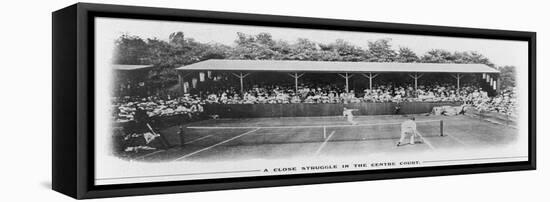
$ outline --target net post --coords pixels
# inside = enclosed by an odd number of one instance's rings
[[[326,126],[323,126],[323,139],[326,139]]]
[[[183,147],[185,145],[185,141],[183,127],[181,124],[179,127],[179,131],[177,133],[179,137],[180,141],[180,147]]]
[[[444,136],[443,129],[443,120],[440,120],[440,136]]]

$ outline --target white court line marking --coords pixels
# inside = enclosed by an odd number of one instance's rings
[[[212,136],[213,135],[209,135],[205,136],[202,137],[198,138],[197,138],[183,144],[188,144],[201,140]]]
[[[315,154],[315,155],[319,155],[319,154],[324,147],[333,135],[334,135],[335,131],[332,131],[330,134],[318,149]]]
[[[429,146],[431,150],[434,150],[435,149],[431,143],[421,135],[421,133],[417,131],[418,136],[422,139],[424,143]]]
[[[178,158],[172,161],[178,161],[185,158],[189,157],[196,154],[210,149],[215,147],[233,140],[246,135],[254,132],[260,129],[261,128],[257,128],[253,130],[252,130],[229,139],[223,141],[213,145],[199,150],[183,156]]]
[[[158,150],[153,152],[140,156],[135,158],[135,160],[139,159],[143,159],[144,158],[155,154],[161,152],[166,151],[164,150]]]
[[[463,146],[466,146],[467,144],[461,140],[447,133],[447,134],[444,135],[448,136],[449,136],[449,137]]]
[[[298,126],[191,126],[186,128],[193,129],[253,129],[257,128],[268,129],[272,129],[291,128],[289,129],[296,128],[319,128],[328,127],[326,128],[335,127],[349,127],[366,126],[387,125],[401,124],[403,122],[388,122],[384,123],[376,123],[368,124],[346,125],[320,125]],[[437,122],[441,121],[439,120],[428,120],[424,121],[416,121],[416,123]]]

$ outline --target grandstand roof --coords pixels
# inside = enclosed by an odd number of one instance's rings
[[[460,64],[438,63],[393,63],[365,62],[345,62],[323,61],[302,61],[280,60],[236,60],[214,59],[203,61],[177,68],[177,70],[197,70],[230,71],[266,71],[289,72],[337,72],[341,73],[346,72],[351,73],[374,72],[421,72],[444,73],[499,73],[499,71],[484,64]]]
[[[146,68],[153,67],[153,65],[132,65],[116,64],[112,64],[112,68],[116,70],[123,70],[121,71],[134,70],[142,69]]]

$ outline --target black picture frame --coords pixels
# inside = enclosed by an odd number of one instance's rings
[[[528,170],[536,170],[536,32],[530,32],[466,28],[421,25],[296,17],[190,10],[79,3],[53,12],[52,17],[53,50],[52,63],[53,86],[52,161],[52,189],[78,199],[121,196],[174,193],[234,189],[327,183],[433,176]],[[93,116],[94,80],[94,17],[106,17],[176,21],[211,22],[231,24],[324,29],[439,36],[462,37],[527,41],[529,54],[529,111],[528,142],[529,154],[528,161],[519,162],[476,164],[362,171],[253,177],[163,182],[95,186],[93,182],[94,176],[94,120]]]

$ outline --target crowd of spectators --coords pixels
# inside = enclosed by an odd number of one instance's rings
[[[467,85],[457,89],[452,85],[435,84],[429,85],[419,85],[416,91],[412,85],[403,85],[388,84],[375,86],[371,89],[366,89],[362,92],[357,92],[350,90],[348,94],[344,89],[329,85],[312,87],[307,85],[300,86],[296,92],[295,87],[269,86],[255,87],[245,91],[242,96],[234,89],[215,91],[206,91],[205,103],[235,104],[275,104],[298,103],[348,103],[371,102],[414,102],[418,101],[427,102],[439,102],[472,101],[473,98],[479,96],[488,97],[486,92],[474,85]]]
[[[113,101],[114,115],[117,121],[122,122],[133,120],[137,110],[143,110],[148,117],[157,117],[179,115],[186,115],[190,117],[198,116],[203,110],[203,104],[276,104],[299,103],[349,103],[372,102],[460,102],[471,106],[480,111],[495,112],[509,115],[515,113],[517,102],[515,91],[512,89],[501,91],[498,95],[490,97],[487,92],[478,86],[470,84],[463,85],[458,90],[455,85],[435,83],[428,85],[418,85],[416,91],[412,85],[399,85],[391,83],[374,86],[361,92],[350,90],[347,94],[343,88],[332,85],[300,85],[296,91],[294,86],[273,85],[255,86],[241,94],[236,88],[229,88],[222,90],[209,90],[199,95],[192,95],[186,94],[180,97],[172,98],[168,96],[163,99],[156,97],[136,98],[128,97],[118,98]]]
[[[507,89],[502,91],[494,97],[485,97],[481,96],[471,100],[470,104],[477,110],[480,112],[494,112],[510,116],[517,116],[517,107],[518,103],[517,94],[515,89]]]
[[[204,104],[198,96],[192,96],[187,94],[181,97],[173,98],[169,96],[165,99],[160,99],[162,98],[152,96],[144,98],[129,97],[115,98],[112,103],[113,113],[113,118],[115,118],[117,122],[127,122],[136,119],[139,115],[146,117],[159,117],[179,115],[186,115],[190,120],[200,115],[203,110],[203,104]]]

